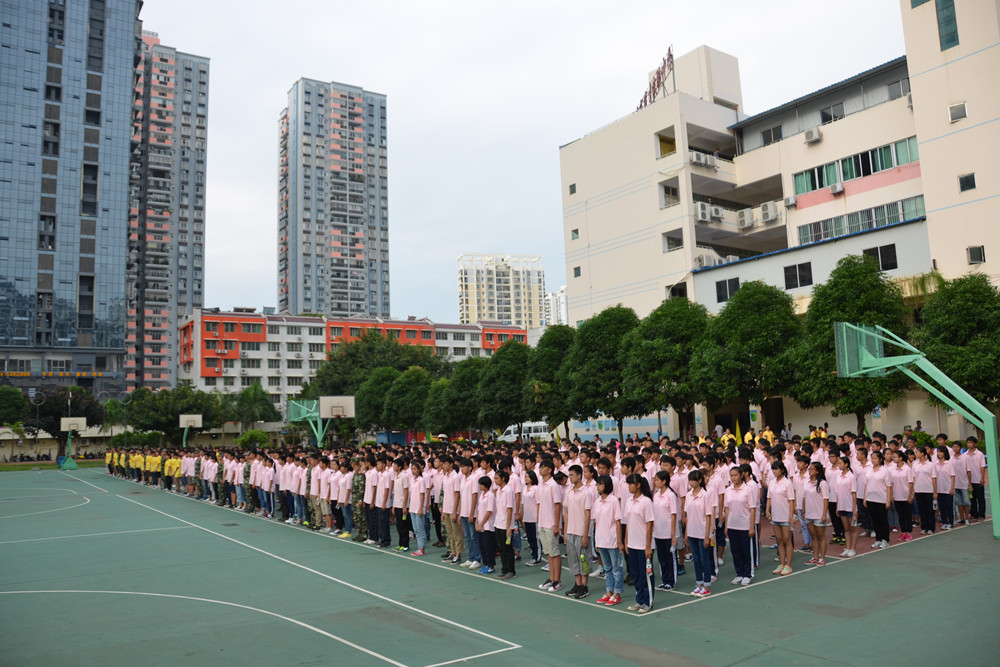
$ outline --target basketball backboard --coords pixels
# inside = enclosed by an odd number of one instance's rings
[[[887,370],[883,367],[877,367],[873,362],[885,358],[883,338],[874,327],[841,322],[835,322],[834,329],[837,375],[844,378],[885,376]]]
[[[81,431],[87,428],[86,417],[64,417],[60,419],[60,430],[64,432],[71,431]]]
[[[198,414],[183,414],[179,416],[179,428],[202,428],[202,415]]]
[[[325,396],[319,398],[319,418],[351,418],[355,417],[355,405],[354,396]]]

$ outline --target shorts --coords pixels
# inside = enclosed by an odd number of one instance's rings
[[[578,535],[566,534],[565,539],[567,547],[568,568],[571,574],[575,576],[583,574],[581,563],[581,557],[583,554],[581,543],[583,538]]]
[[[554,534],[552,528],[538,528],[538,536],[543,552],[546,556],[555,558],[561,556],[558,540]]]
[[[838,510],[837,514],[841,517],[846,518],[850,518],[853,516],[853,512],[849,511],[840,511]]]
[[[318,503],[320,513],[323,517],[331,515],[331,505],[329,500],[321,499]]]
[[[787,527],[791,525],[791,523],[786,521],[784,522],[778,521],[774,521],[770,523],[773,526],[778,526]]]
[[[182,476],[182,484],[186,486],[187,485],[189,484],[188,479],[189,478],[185,475],[186,476]]]
[[[806,522],[807,524],[811,524],[817,527],[830,527],[831,523],[823,521],[819,519],[807,519]]]
[[[681,521],[677,521],[676,525],[676,529],[677,533],[678,543],[683,545],[685,543],[686,529],[685,523]]]
[[[957,506],[963,506],[970,507],[971,505],[970,501],[969,490],[967,489],[954,489],[954,504]]]

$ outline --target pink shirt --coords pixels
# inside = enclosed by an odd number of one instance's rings
[[[900,467],[894,463],[890,468],[890,472],[892,479],[893,501],[909,501],[910,485],[914,480],[913,472],[909,465],[904,464]]]
[[[387,508],[391,506],[387,500],[387,494],[392,488],[395,477],[395,471],[387,467],[379,474],[376,495],[376,506],[380,508]]]
[[[496,500],[493,493],[484,493],[480,498],[478,503],[476,517],[478,521],[483,522],[482,532],[494,531]],[[490,515],[488,519],[485,518],[488,512]]]
[[[317,495],[323,499],[329,499],[329,493],[331,470],[317,467],[312,470],[312,482],[310,485],[310,495]]]
[[[522,504],[523,516],[522,518],[525,523],[537,523],[538,510],[537,497],[537,486],[526,487],[522,495]],[[619,515],[620,513],[620,504],[616,499],[612,497],[615,503],[619,505]]]
[[[647,545],[647,524],[654,521],[653,502],[641,494],[638,498],[630,497],[626,499],[623,515],[628,519],[627,524],[630,528],[626,530],[626,546],[630,549],[644,550]]]
[[[618,545],[619,535],[616,525],[616,521],[620,521],[622,516],[621,505],[618,499],[611,494],[604,498],[597,497],[592,509],[593,519],[595,526],[595,544],[596,548],[616,549]]]
[[[587,511],[592,509],[592,496],[582,484],[579,488],[569,487],[564,496],[564,502],[563,509],[565,517],[565,533],[573,535],[582,536],[588,533]]]
[[[873,467],[866,477],[865,501],[880,503],[884,503],[888,501],[888,491],[892,484],[892,477],[887,467],[884,465],[877,470]]]
[[[828,513],[824,511],[824,500],[828,501],[830,496],[829,485],[825,480],[819,483],[819,487],[817,490],[817,484],[811,479],[804,481],[804,516],[807,521],[822,521],[824,522],[828,520]]]
[[[392,507],[395,509],[401,509],[405,507],[405,499],[406,491],[409,487],[410,482],[408,476],[401,473],[396,475],[393,481],[393,490]]]
[[[965,455],[953,457],[950,461],[955,479],[954,490],[964,490],[969,488],[969,484],[968,463]]]
[[[425,486],[427,481],[422,476],[415,477],[408,483],[409,493],[408,513],[416,515],[422,515],[427,507],[427,502],[426,497],[422,498],[421,496],[426,494]]]
[[[912,464],[912,469],[914,476],[914,493],[934,493],[934,481],[937,477],[937,470],[934,464],[929,461],[922,462],[916,461]]]
[[[837,492],[838,502],[837,507],[837,511],[848,511],[853,512],[856,507],[857,488],[856,483],[856,478],[853,472],[848,471],[846,474],[842,474],[838,477],[837,482],[838,487]]]
[[[548,480],[539,484],[537,493],[538,503],[538,526],[541,528],[553,529],[558,518],[555,505],[562,503],[563,497],[563,489],[551,478]]]
[[[367,504],[373,504],[378,483],[378,472],[375,468],[371,468],[364,473],[366,478],[363,502]]]
[[[727,523],[727,529],[738,530],[749,530],[751,523],[751,510],[758,507],[757,494],[752,486],[744,482],[740,487],[730,486],[725,493],[725,504]]]
[[[478,493],[478,482],[474,473],[467,477],[462,477],[460,481],[460,509],[459,507],[460,516],[466,518],[472,518],[471,513],[473,497]]]
[[[789,514],[789,503],[795,499],[795,490],[791,481],[787,476],[780,479],[775,478],[768,488],[768,498],[771,504],[771,514],[773,522],[779,522],[786,523],[791,521],[791,517]]]
[[[979,484],[983,483],[983,470],[986,465],[985,454],[978,449],[973,452],[971,451],[966,452],[965,456],[968,466],[970,483],[975,484]]]
[[[337,499],[340,504],[349,505],[352,503],[351,492],[353,479],[355,474],[353,471],[349,471],[340,477],[339,488],[339,494]]]
[[[259,485],[263,488],[265,492],[272,492],[274,489],[274,469],[272,468],[264,467],[259,476]]]
[[[797,472],[791,474],[791,478],[796,500],[796,507],[797,511],[801,511],[803,508],[804,492],[804,485],[808,480],[808,472],[801,473]]]
[[[443,496],[442,497],[442,512],[446,514],[451,514],[455,512],[456,505],[455,498],[455,494],[458,489],[459,477],[458,473],[452,470],[451,473],[443,474],[442,479]]]
[[[938,494],[953,495],[954,487],[954,472],[952,464],[950,460],[942,461],[938,460],[935,462],[938,485]]]
[[[497,490],[495,496],[495,507],[494,528],[504,530],[508,529],[507,513],[510,509],[512,521],[514,514],[514,494],[509,483],[508,485]]]
[[[685,515],[685,524],[688,537],[695,539],[703,539],[708,536],[709,525],[712,521],[713,513],[713,502],[708,492],[700,489],[695,496],[695,490],[690,490],[684,499]]]
[[[678,512],[680,503],[675,493],[671,489],[667,488],[662,491],[653,491],[653,509],[654,521],[653,538],[658,539],[670,539],[674,537],[674,520]]]

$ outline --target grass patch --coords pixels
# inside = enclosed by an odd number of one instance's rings
[[[19,471],[32,470],[36,467],[41,470],[54,469],[58,469],[57,462],[34,462],[12,463],[0,463],[0,472],[7,471]],[[101,460],[77,460],[77,466],[80,468],[85,468],[104,467],[104,462],[102,458]]]

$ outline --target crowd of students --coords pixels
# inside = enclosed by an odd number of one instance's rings
[[[603,578],[604,594],[595,602],[610,606],[622,604],[626,585],[634,589],[629,611],[649,612],[655,590],[673,590],[691,567],[694,596],[707,597],[722,574],[728,543],[735,585],[750,585],[761,566],[761,538],[774,553],[774,576],[791,574],[796,541],[810,556],[805,565],[825,566],[831,545],[842,545],[841,558],[857,556],[861,538],[875,538],[869,549],[886,548],[895,532],[899,543],[909,541],[916,525],[923,535],[985,518],[986,461],[975,437],[956,443],[939,433],[936,446],[918,446],[914,435],[858,437],[849,432],[835,437],[811,428],[808,438],[776,436],[768,429],[739,446],[730,434],[681,440],[630,438],[623,442],[526,443],[440,443],[287,451],[205,450],[108,450],[105,461],[110,474],[200,500],[423,558],[430,546],[442,548],[441,561],[506,580],[516,577],[518,564],[545,571],[541,589],[581,599],[588,597],[591,577]],[[574,581],[564,590],[563,569]]]

